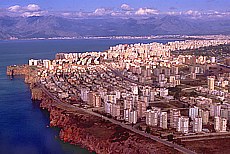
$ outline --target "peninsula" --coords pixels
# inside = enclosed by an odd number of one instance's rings
[[[88,149],[97,153],[127,153],[134,154],[139,153],[143,154],[158,153],[209,153],[230,152],[229,142],[230,143],[229,121],[230,119],[230,96],[229,92],[230,68],[230,41],[216,38],[215,40],[191,40],[170,42],[163,44],[154,42],[147,44],[120,44],[101,52],[69,53],[57,53],[54,60],[40,60],[30,59],[27,65],[15,65],[7,67],[7,75],[11,76],[16,75],[25,75],[25,82],[30,84],[31,93],[31,99],[41,101],[40,108],[50,111],[50,127],[60,127],[59,139],[72,144],[79,144]]]

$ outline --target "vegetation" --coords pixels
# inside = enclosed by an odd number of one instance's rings
[[[151,128],[148,126],[147,126],[145,131],[146,133],[150,133],[151,132]]]

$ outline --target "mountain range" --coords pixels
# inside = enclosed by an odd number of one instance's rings
[[[114,18],[110,17],[106,18],[74,18],[74,19],[55,16],[40,16],[24,17],[20,17],[0,16],[0,39],[8,39],[14,37],[21,39],[34,38],[64,37],[96,36],[139,36],[162,35],[206,35],[221,34],[230,35],[230,19],[227,18],[199,19],[184,18],[179,16],[166,15],[159,17],[133,18]]]

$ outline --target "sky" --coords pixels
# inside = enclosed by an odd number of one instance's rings
[[[73,16],[73,15],[81,17],[84,16],[100,16],[105,15],[120,16],[129,15],[133,16],[138,15],[145,15],[168,14],[179,14],[192,15],[197,17],[203,14],[209,15],[212,14],[218,15],[220,17],[226,15],[230,16],[230,0],[0,0],[0,14],[28,16],[50,14],[58,14],[66,16]]]

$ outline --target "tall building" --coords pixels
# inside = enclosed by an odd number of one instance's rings
[[[159,74],[158,78],[158,82],[166,81],[165,80],[165,74]]]
[[[124,109],[132,109],[132,100],[128,99],[125,99],[124,102]]]
[[[177,75],[179,72],[179,68],[176,66],[174,66],[170,69],[172,70],[172,74]]]
[[[169,79],[170,87],[174,87],[177,86],[173,83],[175,83],[175,76],[170,76]]]
[[[214,120],[214,130],[218,132],[220,131],[220,117],[215,117]]]
[[[211,91],[215,90],[214,89],[215,77],[216,76],[208,76],[207,81],[208,79],[208,89]]]
[[[95,106],[93,107],[100,107],[102,105],[101,100],[101,96],[98,94],[97,94],[93,97],[95,97],[95,101],[93,105]]]
[[[226,132],[227,124],[227,119],[216,116],[214,119],[214,128],[216,132]]]
[[[101,105],[101,99],[100,95],[95,92],[89,92],[88,95],[88,104],[93,107],[100,107]]]
[[[191,108],[189,108],[189,116],[192,120],[196,117],[198,116],[199,112],[199,108],[195,106]]]
[[[215,105],[214,110],[214,116],[221,116],[221,105]]]
[[[141,118],[146,116],[146,103],[142,101],[138,101],[137,104],[138,118]]]
[[[137,111],[133,110],[134,111],[130,111],[129,116],[129,123],[131,123],[136,124],[137,120]]]
[[[116,99],[120,99],[121,97],[121,92],[117,90],[116,89],[115,94]]]
[[[105,97],[105,101],[108,101],[112,103],[116,104],[116,95],[114,94],[109,94]]]
[[[202,110],[202,114],[201,115],[202,119],[202,123],[206,125],[207,123],[208,125],[209,119],[209,111],[207,110]]]
[[[143,86],[142,95],[145,96],[150,96],[151,88],[147,86],[145,86],[144,88]]]
[[[49,69],[51,64],[51,61],[49,60],[43,60],[43,66],[47,69]]]
[[[158,124],[158,118],[160,114],[161,110],[160,108],[154,108],[151,110],[147,110],[146,113],[146,124],[150,126],[157,126]]]
[[[139,95],[138,94],[138,87],[139,86],[136,85],[132,86],[132,90],[133,94]]]
[[[95,96],[94,98],[95,92],[90,91],[88,94],[88,100],[87,104],[91,106],[93,106],[93,105],[95,102]]]
[[[215,63],[215,59],[216,61],[215,57],[211,57],[210,61],[212,62],[210,63]]]
[[[193,120],[193,132],[201,132],[202,130],[202,118],[200,117],[195,117]]]
[[[30,59],[29,62],[29,66],[37,66],[38,64],[38,62],[39,60]]]
[[[167,112],[161,112],[160,115],[160,127],[164,129],[167,129]]]
[[[107,101],[106,103],[105,101],[104,107],[105,113],[111,114],[112,104],[112,103]]]
[[[212,104],[210,107],[210,116],[214,117],[217,116],[221,116],[221,105],[216,104]]]
[[[228,119],[228,109],[221,109],[220,112],[221,119],[222,118]]]
[[[144,101],[147,107],[148,106],[149,106],[150,101],[150,97],[148,96],[143,96],[141,97],[142,101]]]
[[[159,114],[157,110],[147,110],[146,113],[146,124],[150,126],[157,126],[158,124],[158,114]]]
[[[124,119],[125,121],[129,121],[129,118],[130,114],[129,116],[130,109],[124,109]]]
[[[86,102],[88,101],[88,97],[89,89],[85,88],[82,88],[81,91],[81,99]]]
[[[114,117],[120,117],[121,113],[120,115],[120,109],[121,111],[120,106],[121,105],[116,104],[112,104],[111,111],[111,115]]]
[[[178,118],[178,121],[176,129],[178,132],[187,133],[189,132],[188,128],[189,122],[189,118],[188,117],[184,117],[182,116]]]
[[[152,103],[155,99],[155,91],[156,90],[152,89],[150,91],[150,100]]]
[[[178,119],[181,115],[180,112],[180,110],[176,109],[171,109],[170,112],[170,127],[175,128],[177,127]]]
[[[227,124],[227,119],[223,118],[221,118],[221,120],[220,127],[221,125],[220,130],[222,132],[226,132]]]

